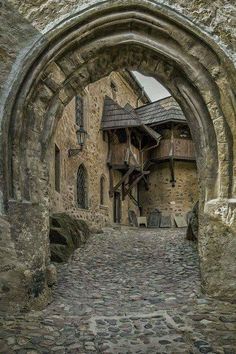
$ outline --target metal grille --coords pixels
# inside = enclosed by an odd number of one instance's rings
[[[76,124],[81,127],[84,127],[84,116],[83,101],[83,97],[79,96],[76,96]]]
[[[78,207],[84,209],[86,209],[88,206],[88,189],[87,172],[84,166],[82,165],[81,165],[78,170],[77,177],[77,199]]]
[[[105,179],[103,175],[100,179],[100,204],[103,205],[104,205],[104,200],[105,200],[104,196],[105,190]]]

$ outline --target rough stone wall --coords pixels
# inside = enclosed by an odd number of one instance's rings
[[[7,84],[7,80],[4,80],[12,69],[11,66],[13,60],[14,62],[16,57],[23,47],[25,50],[32,39],[32,38],[38,35],[38,31],[23,18],[22,15],[5,1],[0,1],[0,11],[1,15],[0,28],[0,33],[2,34],[7,33],[7,35],[1,35],[0,46],[0,86],[0,90],[2,90],[3,86]],[[10,10],[11,16],[8,15]]]
[[[198,192],[198,181],[196,164],[191,162],[175,161],[174,167],[176,183],[174,188],[172,187],[169,163],[165,162],[159,164],[152,167],[149,177],[149,191],[145,190],[144,185],[140,189],[140,202],[142,206],[142,214],[147,215],[156,208],[160,210],[163,215],[180,215],[185,216],[187,212],[191,210],[193,206],[199,197]]]
[[[164,5],[176,11],[190,19],[199,27],[211,35],[214,33],[215,40],[224,48],[234,56],[235,46],[235,38],[233,18],[235,18],[235,13],[236,9],[234,0],[218,0],[214,1],[204,0],[195,0],[191,1],[185,0],[165,0]],[[36,0],[38,1],[26,0],[21,1],[17,0],[9,0],[10,3],[29,21],[40,31],[44,32],[45,28],[49,27],[63,19],[70,13],[74,13],[81,9],[83,9],[94,4],[102,3],[105,1],[99,0],[80,0],[76,1],[70,0],[66,0],[58,2],[57,0]],[[156,5],[163,4],[163,0],[155,0]],[[118,1],[110,0],[109,3],[124,3],[124,1]]]
[[[133,90],[119,73],[114,73],[90,85],[85,89],[84,102],[84,114],[85,128],[88,134],[85,145],[82,152],[75,156],[68,157],[68,150],[71,148],[78,148],[76,135],[75,112],[75,98],[66,107],[64,111],[63,116],[59,122],[57,128],[50,150],[51,159],[50,164],[50,213],[60,212],[65,211],[75,217],[89,221],[91,227],[100,227],[113,221],[113,198],[109,198],[109,171],[106,163],[108,152],[108,143],[103,140],[103,134],[100,130],[104,99],[105,95],[112,97],[111,81],[116,84],[116,101],[123,107],[127,102],[135,108],[139,93]],[[77,171],[82,162],[86,168],[88,175],[88,209],[81,209],[77,207],[76,192],[76,185]],[[59,194],[55,189],[54,154],[55,144],[59,147],[61,156],[61,189]],[[129,207],[138,212],[132,201],[127,197],[122,203],[122,224],[128,224],[128,213]],[[100,205],[100,180],[101,176],[105,176],[105,201],[104,205]],[[114,185],[118,183],[122,175],[118,170],[114,174]]]

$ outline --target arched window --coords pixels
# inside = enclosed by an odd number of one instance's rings
[[[80,164],[77,174],[77,203],[79,208],[86,209],[88,208],[88,180],[87,171],[83,164],[81,166]]]
[[[105,203],[105,177],[103,176],[101,176],[100,181],[100,205],[104,205]]]

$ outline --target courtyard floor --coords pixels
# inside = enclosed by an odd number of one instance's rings
[[[84,248],[77,250],[68,264],[59,266],[59,281],[54,290],[54,301],[44,310],[23,314],[2,316],[0,322],[0,354],[9,354],[13,353],[26,354],[103,353],[177,354],[203,353],[236,354],[236,305],[210,299],[201,294],[200,287],[199,267],[196,246],[184,238],[185,230],[162,230],[122,228],[118,229],[106,228],[102,234],[93,235]]]

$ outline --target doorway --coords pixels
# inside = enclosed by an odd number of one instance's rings
[[[121,196],[120,192],[115,192],[114,195],[114,222],[117,223],[121,223]]]

